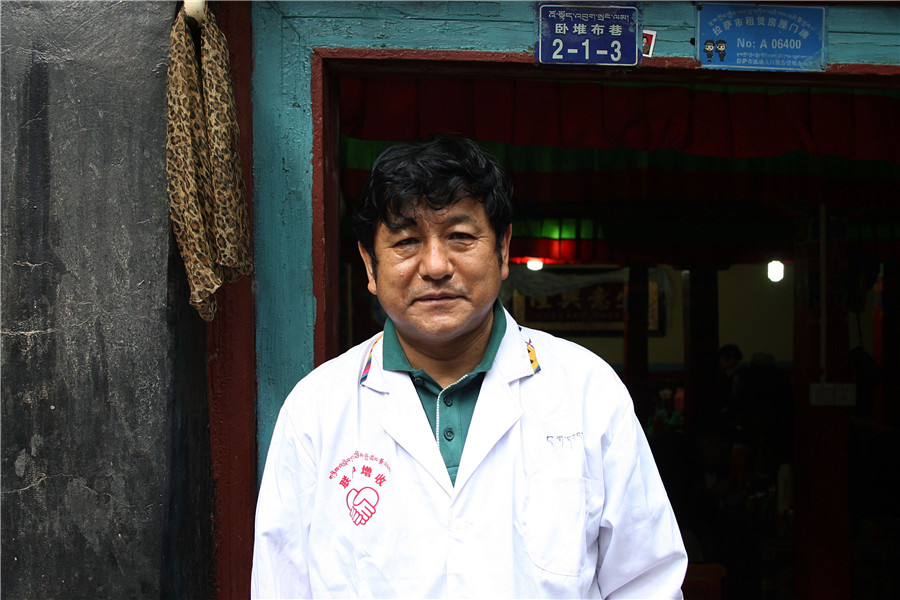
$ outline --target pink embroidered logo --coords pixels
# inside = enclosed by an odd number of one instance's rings
[[[371,487],[365,487],[359,490],[350,489],[346,497],[346,503],[350,512],[349,514],[355,525],[365,525],[371,517],[375,514],[377,505],[379,500],[379,495],[377,491]]]
[[[347,490],[345,500],[351,519],[355,525],[365,525],[375,513],[380,497],[381,491],[389,480],[391,472],[391,467],[387,460],[368,452],[361,452],[357,450],[342,460],[332,469],[329,475],[329,480],[335,480],[343,490]]]

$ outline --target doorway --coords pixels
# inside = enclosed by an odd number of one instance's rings
[[[820,472],[809,448],[793,432],[815,423],[824,431],[845,431],[852,411],[808,420],[807,388],[818,361],[818,347],[805,340],[808,330],[797,324],[818,309],[811,294],[821,205],[828,205],[836,277],[847,271],[849,247],[874,250],[860,232],[884,217],[897,221],[896,208],[885,202],[897,180],[897,170],[879,159],[896,153],[876,129],[833,127],[835,115],[851,113],[860,116],[896,109],[897,97],[823,88],[803,89],[735,79],[712,83],[679,73],[658,73],[658,80],[620,74],[600,80],[596,71],[537,71],[526,56],[495,65],[496,57],[422,52],[393,56],[386,50],[373,70],[372,51],[319,50],[313,62],[314,118],[322,120],[316,135],[314,203],[324,241],[316,286],[325,300],[317,333],[317,363],[380,329],[378,307],[372,304],[347,223],[355,191],[372,161],[386,145],[438,131],[457,132],[482,143],[514,174],[517,214],[514,258],[541,257],[562,275],[583,269],[663,269],[682,303],[666,329],[677,337],[676,320],[681,322],[680,360],[661,360],[669,369],[647,368],[650,397],[671,416],[678,401],[683,413],[700,404],[699,396],[715,393],[718,350],[735,324],[720,324],[723,295],[735,293],[759,303],[758,288],[734,286],[735,273],[753,271],[775,257],[787,263],[792,287],[787,316],[780,312],[778,330],[790,329],[788,348],[775,356],[764,348],[744,347],[744,389],[777,385],[780,400],[762,414],[741,414],[768,432],[777,423],[779,431],[760,450],[759,436],[739,441],[717,428],[708,436],[676,419],[663,425],[694,437],[665,436],[655,444],[661,468],[672,472],[666,484],[685,507],[696,506],[691,492],[718,490],[704,496],[716,515],[695,525],[697,562],[725,565],[725,598],[793,598],[795,574],[831,550],[797,545],[791,514],[779,506],[784,463],[811,470],[794,480],[796,501],[807,509],[811,490],[827,477],[836,489],[849,488],[849,432],[838,437],[837,458],[846,466],[835,473]],[[835,560],[850,565],[851,520],[847,498],[831,506],[832,527],[847,534]],[[846,346],[847,314],[842,314],[844,332],[832,330],[828,342]],[[684,468],[694,460],[709,461],[710,470],[688,473]],[[773,366],[778,376],[761,382],[758,368]],[[678,520],[686,524],[698,519],[682,510]],[[804,445],[803,456],[792,456],[796,444]],[[691,295],[683,296],[686,271]],[[802,133],[814,133],[813,147]],[[621,338],[599,338],[601,345]],[[809,519],[800,528],[816,528]]]

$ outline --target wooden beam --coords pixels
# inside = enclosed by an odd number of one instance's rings
[[[623,340],[624,348],[624,381],[631,394],[636,413],[641,423],[646,423],[651,411],[648,384],[648,345],[649,323],[649,269],[645,266],[631,266],[628,271],[628,278],[626,282],[626,303]]]
[[[810,406],[810,384],[822,382],[823,374],[820,361],[822,344],[826,347],[825,367],[829,383],[847,381],[849,343],[847,313],[843,306],[841,285],[828,285],[825,299],[820,294],[822,276],[839,281],[840,254],[831,242],[827,246],[825,270],[821,268],[819,239],[811,239],[795,249],[794,368],[794,494],[796,598],[851,598],[850,571],[849,461],[849,406]],[[823,328],[821,319],[825,319],[826,340],[819,339]]]
[[[900,399],[900,380],[896,377],[900,364],[900,260],[894,259],[883,262],[882,295],[882,347],[883,397],[884,401],[883,409],[884,421],[889,427],[896,428],[900,425],[900,407],[897,400]]]
[[[215,499],[214,543],[215,553],[215,585],[218,599],[241,599],[249,596],[256,494],[256,350],[255,311],[252,278],[243,278],[236,282],[224,285],[216,293],[218,308],[215,318],[207,326],[207,368],[211,457]],[[228,41],[238,122],[241,134],[240,147],[248,208],[248,213],[252,215],[253,173],[251,83],[252,56],[250,31],[246,25],[250,20],[250,2],[217,2],[220,28]]]
[[[707,411],[710,401],[718,392],[717,388],[719,336],[718,317],[718,273],[716,269],[694,267],[685,272],[682,281],[684,320],[685,392],[685,425],[688,431],[696,431],[703,421],[702,417]]]

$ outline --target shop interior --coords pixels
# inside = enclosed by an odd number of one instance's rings
[[[788,79],[717,79],[660,73],[657,78],[600,77],[582,70],[547,75],[522,66],[498,72],[430,72],[427,77],[407,66],[406,72],[364,73],[350,67],[333,84],[339,98],[339,158],[340,296],[339,350],[347,349],[380,329],[383,316],[368,291],[349,222],[355,196],[374,158],[388,145],[438,132],[456,133],[478,141],[511,172],[515,188],[511,275],[500,297],[520,323],[548,330],[590,348],[615,367],[629,387],[677,515],[692,563],[685,596],[734,598],[794,598],[796,570],[816,559],[816,520],[833,508],[830,526],[845,533],[853,597],[879,597],[897,585],[889,564],[896,561],[897,519],[887,497],[898,451],[896,398],[887,387],[885,361],[897,356],[896,317],[886,307],[895,305],[900,247],[900,211],[895,203],[900,161],[896,147],[897,97],[863,81],[799,83]],[[822,508],[814,496],[826,488],[839,499]],[[833,477],[821,471],[828,460],[839,462]],[[838,432],[831,444],[819,440]]]

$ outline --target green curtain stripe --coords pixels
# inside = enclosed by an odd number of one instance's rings
[[[663,244],[668,243],[689,243],[697,239],[724,245],[739,243],[771,241],[776,242],[791,242],[795,227],[792,222],[776,222],[748,219],[738,222],[723,224],[716,228],[710,228],[707,223],[690,221],[689,219],[680,220],[675,228],[671,222],[647,221],[638,222],[613,218],[582,219],[554,218],[539,219],[523,218],[513,220],[514,239],[589,240],[630,243],[639,242]],[[889,232],[879,239],[889,239]],[[866,236],[857,234],[860,239]]]
[[[686,155],[671,149],[644,151],[621,147],[608,149],[586,148],[561,148],[549,146],[517,146],[498,142],[478,141],[479,145],[497,158],[498,162],[513,173],[561,173],[585,171],[614,171],[651,168],[656,169],[693,172],[800,174],[846,179],[869,178],[883,180],[900,179],[900,166],[890,161],[867,160],[863,161],[846,159],[832,155],[815,155],[807,152],[797,151],[771,157],[735,158]],[[392,141],[360,140],[342,134],[341,141],[342,168],[368,170],[382,151],[400,142]]]
[[[515,220],[514,230],[517,237],[576,240],[597,239],[604,239],[601,225],[598,220],[586,218],[579,219],[573,218],[549,218],[547,219],[527,219]]]

